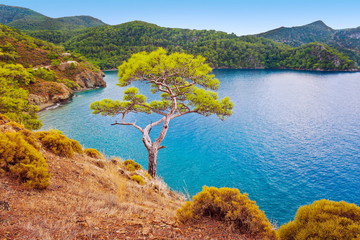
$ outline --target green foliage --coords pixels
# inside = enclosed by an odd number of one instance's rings
[[[32,32],[33,35],[53,42],[64,44],[66,48],[74,51],[79,52],[97,64],[103,69],[108,69],[115,68],[135,53],[143,51],[151,52],[155,50],[159,47],[166,49],[171,53],[176,52],[184,52],[195,55],[201,55],[205,57],[210,66],[217,68],[292,68],[281,63],[289,55],[288,51],[294,50],[286,45],[275,42],[271,40],[252,36],[239,37],[234,34],[227,34],[223,32],[204,30],[175,29],[160,27],[153,24],[138,21],[134,21],[114,26],[103,26],[99,27],[73,31],[62,31]],[[312,56],[308,51],[305,56],[308,58]],[[340,64],[340,70],[346,68]],[[316,58],[318,62],[322,58]],[[332,55],[329,51],[327,54]],[[357,53],[351,52],[353,55]]]
[[[88,156],[92,158],[101,159],[103,159],[104,158],[103,154],[102,154],[97,150],[92,148],[88,148],[84,150],[84,153]]]
[[[6,132],[4,133],[0,132],[0,168],[5,171],[10,173],[17,177],[26,185],[33,188],[42,189],[46,188],[49,185],[50,177],[48,170],[48,166],[45,160],[39,151],[26,140],[27,138],[20,132]]]
[[[57,59],[58,59],[59,56],[60,55],[55,52],[51,52],[47,54],[47,57],[52,60]]]
[[[62,62],[58,59],[55,59],[51,60],[51,65],[54,66],[59,66],[61,63]]]
[[[294,220],[284,225],[282,225],[278,231],[281,239],[285,240],[308,239],[318,240],[325,239],[332,239],[351,240],[360,239],[360,207],[343,201],[338,202],[322,199],[311,204],[300,207],[297,212]]]
[[[135,171],[141,169],[142,169],[141,165],[132,160],[127,160],[123,163],[124,165],[126,170],[131,171]]]
[[[0,61],[6,62],[10,63],[13,62],[19,57],[16,51],[16,50],[11,43],[8,42],[0,46]]]
[[[59,79],[61,80],[57,80],[57,82],[64,83],[66,87],[67,87],[73,90],[76,90],[80,88],[79,83],[78,85],[75,81],[68,79]]]
[[[52,131],[40,131],[35,133],[35,135],[41,142],[46,149],[59,156],[66,157],[70,158],[73,157],[75,152],[79,153],[83,153],[83,151],[82,147],[77,141],[70,139],[65,136],[60,132],[55,130],[50,130]]]
[[[138,175],[133,175],[129,177],[131,178],[130,179],[136,182],[141,185],[144,185],[146,182],[144,178],[142,176]]]
[[[24,30],[62,30],[77,29],[87,27],[102,26],[100,25],[107,25],[98,19],[88,16],[77,16],[71,17],[53,18],[47,17],[39,13],[29,9],[4,5],[0,5],[0,23],[9,25],[16,28]]]
[[[360,34],[360,28],[346,29],[339,30],[335,30],[327,26],[321,21],[317,21],[303,26],[289,28],[283,27],[259,34],[256,36],[264,37],[281,43],[285,43],[294,47],[298,47],[302,45],[314,42],[319,42],[327,44],[341,52],[347,55],[350,59],[355,61],[360,65],[360,43],[359,39],[352,37]]]
[[[113,116],[119,114],[125,115],[129,112],[136,112],[164,114],[174,108],[173,98],[176,97],[177,101],[178,114],[172,117],[180,116],[186,113],[193,112],[208,116],[215,113],[221,120],[232,114],[233,104],[227,96],[221,100],[218,99],[218,95],[214,92],[202,88],[206,88],[216,90],[219,85],[219,80],[215,78],[213,74],[209,74],[212,70],[205,62],[205,58],[198,56],[197,57],[183,53],[173,53],[168,55],[166,51],[161,48],[150,53],[143,52],[135,54],[119,67],[119,86],[127,86],[134,81],[145,81],[151,84],[151,93],[162,92],[161,100],[155,100],[148,103],[145,95],[139,94],[139,89],[132,87],[125,90],[123,101],[115,101],[106,99],[92,103],[90,106],[94,114],[110,115]]]
[[[297,69],[320,70],[331,70],[336,69],[340,70],[355,69],[356,67],[355,63],[349,59],[344,55],[336,51],[328,46],[324,44],[316,43],[312,43],[296,48],[292,49],[286,53],[287,56],[279,64],[285,66],[288,68]]]
[[[265,215],[258,207],[255,202],[250,200],[247,194],[241,194],[238,189],[208,187],[204,186],[202,191],[193,197],[193,201],[187,203],[177,211],[177,216],[180,221],[185,222],[205,217],[209,217],[230,223],[242,233],[248,235],[252,238],[259,239],[277,239],[276,233],[267,219]]]
[[[30,129],[38,129],[42,126],[41,121],[37,119],[36,111],[38,111],[38,107],[33,105],[29,104],[28,99],[28,92],[22,88],[19,87],[29,85],[33,81],[33,77],[22,65],[16,64],[0,64],[0,113],[5,115],[13,120],[23,124]]]
[[[40,68],[42,67],[33,70],[30,70],[30,73],[33,75],[46,81],[57,81],[58,78],[57,77],[55,72],[51,70],[46,68]]]
[[[205,64],[205,58],[200,56],[195,56],[183,53],[176,53],[168,54],[164,49],[160,48],[150,53],[142,52],[133,55],[119,67],[119,86],[128,86],[134,81],[143,81],[151,85],[150,91],[152,94],[161,93],[156,95],[161,98],[148,103],[145,95],[140,94],[139,89],[135,87],[130,87],[124,91],[123,101],[105,99],[101,101],[94,102],[90,106],[94,114],[108,115],[112,116],[121,115],[122,119],[121,123],[116,122],[114,125],[129,125],[134,127],[140,131],[143,135],[142,140],[149,153],[149,165],[148,172],[152,177],[156,176],[157,151],[165,147],[160,145],[164,139],[168,130],[169,122],[173,119],[191,113],[197,113],[206,116],[216,114],[221,120],[232,114],[233,104],[227,96],[220,101],[217,94],[210,90],[216,90],[219,85],[219,81],[211,74],[212,68],[207,64]],[[161,115],[160,119],[154,122],[149,123],[146,127],[142,128],[134,123],[125,122],[125,118],[130,112],[137,113],[156,114]],[[162,124],[162,128],[156,140],[152,141],[150,135],[151,128],[155,126]]]

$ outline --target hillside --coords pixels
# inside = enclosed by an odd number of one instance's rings
[[[39,128],[41,125],[36,116],[36,111],[71,98],[74,92],[99,87],[104,87],[106,84],[103,78],[103,73],[79,54],[66,52],[63,48],[47,42],[27,36],[19,31],[0,24],[0,89],[2,94],[0,96],[0,113],[5,114],[9,117],[24,124],[30,128]]]
[[[138,168],[134,162],[126,166],[127,161],[117,158],[105,159],[102,155],[94,154],[96,150],[91,152],[87,149],[83,149],[77,142],[69,139],[55,131],[33,133],[25,129],[20,125],[9,121],[0,114],[0,149],[3,150],[6,144],[4,140],[15,135],[23,150],[17,155],[26,154],[27,149],[38,152],[37,156],[34,152],[30,153],[32,159],[36,156],[45,159],[50,176],[50,181],[45,189],[35,190],[20,181],[27,183],[23,178],[25,174],[10,173],[6,166],[7,154],[13,150],[14,142],[6,152],[0,150],[0,239],[83,239],[219,239],[254,239],[245,237],[223,223],[215,220],[205,219],[187,224],[180,224],[175,218],[176,210],[184,204],[185,198],[181,195],[170,190],[162,180],[152,178],[143,170]],[[65,145],[69,142],[76,143],[77,147],[71,155]],[[55,147],[50,148],[48,144],[49,139]]]
[[[257,36],[271,39],[275,41],[287,44],[291,46],[295,46],[296,47],[305,44],[313,42],[329,42],[334,34],[335,30],[331,28],[321,21],[318,21],[302,26],[286,28],[288,27],[282,27],[263,33],[258,34]]]
[[[287,58],[293,49],[287,45],[274,42],[274,41],[252,36],[239,37],[235,35],[212,30],[195,30],[172,28],[166,28],[140,21],[135,21],[113,26],[109,26],[97,19],[86,16],[55,18],[50,18],[27,9],[2,5],[2,11],[13,16],[6,19],[6,24],[21,30],[34,37],[65,46],[65,49],[81,53],[103,69],[114,69],[134,53],[141,51],[152,51],[159,47],[165,48],[170,52],[185,52],[195,55],[203,55],[211,66],[215,68],[278,69],[294,69],[285,63],[289,62]],[[296,46],[317,41],[327,43],[334,30],[328,27],[323,22],[319,21],[305,26],[290,29],[282,28],[271,31],[264,36],[280,42]],[[327,55],[326,59],[335,61],[323,63],[324,59],[316,58],[319,54],[312,56],[307,56],[311,52],[304,52],[300,54],[312,59],[313,65],[302,65],[295,69],[312,70],[331,70],[344,71],[355,70],[357,66],[349,60],[347,56],[356,61],[360,59],[360,54],[350,48],[337,46],[338,51],[327,51],[321,55]],[[294,30],[299,36],[293,34]]]
[[[284,43],[296,47],[313,42],[318,42],[325,43],[346,54],[359,64],[360,62],[360,27],[356,28],[335,30],[331,28],[321,21],[317,21],[303,26],[291,27],[282,27],[262,33],[256,35],[256,36],[270,39],[280,43]]]
[[[19,29],[24,30],[71,30],[98,26],[107,25],[100,20],[93,17],[87,16],[61,17],[63,18],[51,18],[39,13],[32,10],[26,8],[16,7],[4,5],[0,5],[0,23]]]
[[[20,7],[13,7],[1,4],[0,5],[0,23],[3,24],[7,24],[14,21],[21,19],[24,19],[30,17],[45,17],[45,16],[39,13],[29,9]]]
[[[139,21],[135,21],[113,26],[104,26],[93,28],[84,29],[80,31],[72,32],[49,31],[31,32],[30,34],[49,41],[62,42],[66,49],[78,52],[90,59],[97,64],[103,69],[108,69],[115,68],[134,53],[141,51],[152,51],[159,47],[163,47],[170,52],[186,52],[195,55],[201,55],[205,57],[210,65],[215,68],[247,68],[254,69],[275,68],[284,69],[293,67],[287,64],[287,59],[294,49],[284,44],[280,44],[270,40],[251,36],[239,37],[234,34],[229,34],[222,32],[210,30],[195,30],[171,28],[167,28],[144,22]],[[315,70],[353,70],[357,66],[343,54],[334,50],[326,51],[331,48],[323,47],[324,53],[328,57],[324,59],[314,55],[310,56],[311,52],[305,52],[301,53],[309,58],[313,58],[314,65],[302,65],[296,69]],[[297,49],[298,52],[304,49]],[[321,68],[325,65],[329,67]],[[333,62],[329,62],[332,58]]]

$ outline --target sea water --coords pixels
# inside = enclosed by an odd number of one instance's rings
[[[214,116],[206,117],[196,114],[189,114],[171,121],[168,133],[163,143],[167,147],[159,151],[158,175],[162,177],[172,189],[193,195],[200,191],[202,186],[231,187],[238,188],[241,192],[249,194],[250,199],[255,200],[271,221],[280,225],[292,219],[298,207],[320,199],[341,200],[360,205],[360,73],[338,73],[273,70],[228,70],[214,70],[214,74],[222,82],[218,91],[220,97],[229,96],[235,104],[232,116],[223,121]],[[106,98],[113,99],[122,99],[124,88],[116,86],[118,73],[108,71],[106,75],[107,87],[76,94],[71,102],[54,109],[41,112],[40,117],[44,124],[43,129],[59,129],[69,137],[77,140],[87,148],[96,148],[108,156],[117,156],[127,159],[133,159],[147,168],[147,153],[141,141],[141,132],[130,126],[111,125],[118,118],[106,117],[91,114],[90,103]],[[155,121],[160,117],[144,114],[130,114],[126,120],[144,126],[151,121]],[[144,93],[148,93],[149,85],[137,81],[134,85]],[[157,132],[156,128],[153,133],[154,137]]]

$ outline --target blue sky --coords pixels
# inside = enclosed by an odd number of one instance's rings
[[[313,22],[317,20],[322,20],[329,26],[335,29],[348,28],[352,28],[360,26],[360,0],[255,0],[181,0],[177,1],[169,0],[130,0],[126,1],[122,0],[77,0],[63,0],[59,1],[43,0],[13,0],[9,1],[1,1],[2,4],[25,7],[29,8],[51,17],[58,17],[80,15],[89,15],[100,19],[106,23],[113,25],[135,20],[140,20],[156,24],[160,26],[196,29],[212,29],[240,35],[253,34],[262,32],[283,26],[289,27],[302,25]]]

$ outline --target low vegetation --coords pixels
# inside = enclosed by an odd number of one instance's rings
[[[27,186],[32,188],[43,189],[49,186],[50,182],[50,177],[46,160],[39,151],[39,146],[34,138],[29,131],[26,131],[22,125],[12,122],[3,115],[0,115],[1,121],[4,127],[13,131],[0,131],[0,171],[7,173],[17,178]]]
[[[138,175],[135,174],[135,175],[130,176],[130,179],[136,182],[141,185],[144,185],[146,182],[144,178],[142,176]]]
[[[131,171],[132,171],[132,172],[137,170],[142,169],[141,165],[132,160],[127,160],[123,163],[124,165],[126,170]]]
[[[206,217],[214,218],[221,221],[224,221],[230,224],[242,234],[247,235],[252,238],[259,239],[277,239],[276,233],[265,215],[254,202],[249,199],[247,194],[241,194],[238,189],[226,188],[204,187],[202,191],[193,197],[193,201],[188,202],[181,208],[177,211],[177,215],[180,221],[185,222]]]
[[[48,131],[40,131],[35,133],[35,136],[39,139],[42,144],[44,148],[57,155],[62,157],[66,157],[70,158],[73,157],[75,152],[79,153],[83,153],[83,150],[81,145],[77,141],[70,139],[63,135],[60,131],[56,130],[52,130]]]
[[[343,201],[338,202],[322,199],[311,204],[300,207],[297,212],[294,220],[280,227],[278,231],[282,240],[309,239],[332,239],[351,240],[360,239],[360,207],[354,204],[347,203]]]
[[[84,150],[84,153],[88,156],[92,158],[99,159],[104,159],[104,155],[100,153],[97,149],[89,148],[88,148]]]

